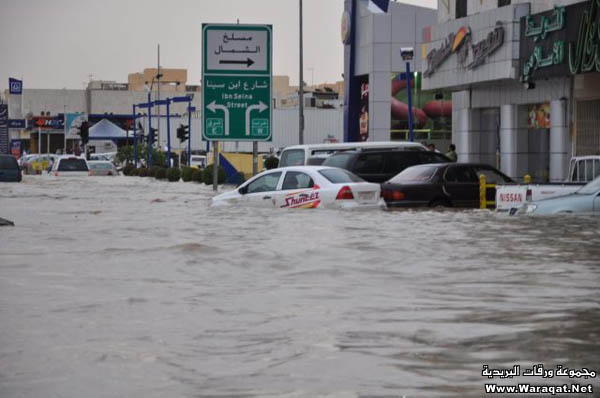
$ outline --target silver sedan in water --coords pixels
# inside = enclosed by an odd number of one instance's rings
[[[569,213],[593,213],[600,214],[600,176],[572,194],[554,198],[526,203],[517,212],[517,214],[540,215],[560,214]]]

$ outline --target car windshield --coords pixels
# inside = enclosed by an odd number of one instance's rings
[[[350,160],[354,155],[353,153],[338,153],[327,158],[323,163],[324,166],[344,168],[347,168],[348,163]]]
[[[343,169],[325,169],[323,170],[319,170],[319,174],[323,175],[326,179],[335,184],[342,183],[364,182],[364,180],[348,171]]]
[[[15,158],[11,156],[0,156],[0,169],[17,169],[18,167],[17,163]]]
[[[414,166],[406,169],[391,179],[388,182],[395,183],[410,182],[427,181],[433,176],[437,169],[435,166]]]
[[[61,159],[58,167],[58,171],[89,171],[85,160],[77,158],[70,158],[68,159]]]
[[[600,177],[599,177],[594,180],[588,183],[588,184],[581,188],[576,192],[577,194],[588,195],[597,193],[600,189]]]
[[[293,166],[298,165],[304,165],[304,159],[305,153],[303,149],[296,149],[292,150],[283,151],[280,162],[279,163],[279,167]]]

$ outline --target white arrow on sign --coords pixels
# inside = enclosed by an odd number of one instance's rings
[[[207,104],[207,108],[215,114],[217,110],[221,110],[224,112],[225,116],[225,120],[224,124],[225,130],[225,135],[228,136],[229,134],[229,110],[226,106],[218,104],[213,100],[208,106]]]
[[[248,107],[247,107],[245,115],[246,125],[246,135],[249,136],[250,134],[250,114],[252,110],[254,110],[258,109],[259,113],[264,111],[264,110],[268,109],[268,106],[261,101],[258,102],[260,103],[256,105],[252,105]]]

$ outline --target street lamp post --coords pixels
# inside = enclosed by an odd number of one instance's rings
[[[401,48],[401,56],[404,61],[406,61],[406,73],[408,101],[408,117],[409,137],[409,141],[414,141],[413,130],[413,121],[412,98],[412,93],[410,75],[410,62],[413,58],[414,50],[412,47],[408,47],[404,48]]]
[[[303,65],[303,22],[302,0],[299,0],[299,144],[302,145],[304,144],[304,111],[303,102],[304,98]]]

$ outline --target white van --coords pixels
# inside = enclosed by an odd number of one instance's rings
[[[280,157],[279,167],[295,166],[300,165],[319,165],[329,156],[335,152],[351,150],[370,150],[393,149],[399,149],[423,151],[428,149],[421,144],[416,142],[400,141],[380,141],[378,142],[358,142],[336,143],[314,144],[288,146],[282,150]]]

